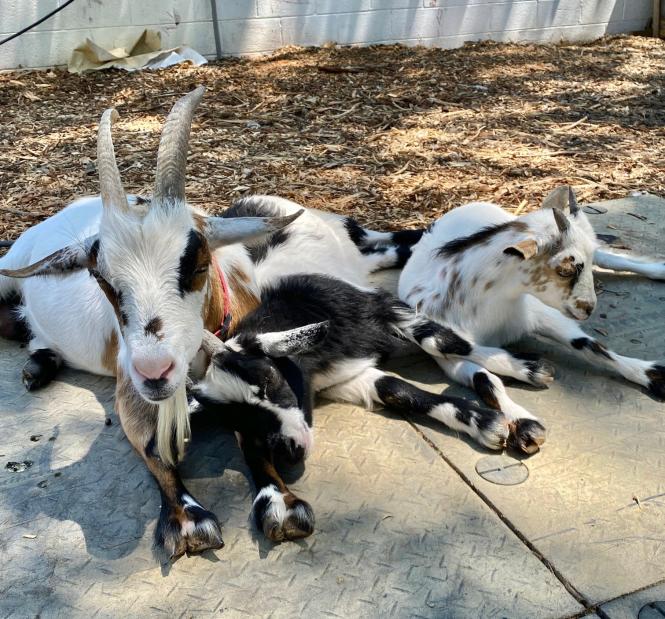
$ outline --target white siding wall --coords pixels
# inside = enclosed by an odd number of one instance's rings
[[[343,44],[365,44],[390,42],[455,48],[469,40],[528,41],[545,42],[592,39],[608,33],[627,32],[644,29],[649,19],[653,0],[216,0],[224,55],[264,53],[288,45],[319,45],[331,41]],[[104,47],[127,46],[146,26],[161,31],[164,46],[188,44],[206,56],[213,57],[215,52],[210,0],[76,0],[71,5],[38,27],[0,48],[0,69],[23,67],[41,67],[66,64],[73,48],[89,37]],[[0,38],[19,30],[42,16],[64,0],[0,0]]]

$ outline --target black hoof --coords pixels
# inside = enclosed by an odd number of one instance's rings
[[[665,366],[659,365],[655,365],[646,371],[646,375],[649,380],[649,383],[647,387],[648,392],[654,397],[660,400],[665,400]]]
[[[280,542],[299,539],[310,536],[314,530],[315,519],[313,511],[309,504],[290,493],[283,494],[274,486],[269,486],[262,489],[256,497],[252,510],[252,515],[254,522],[258,529],[263,531],[264,535],[273,542]]]
[[[537,453],[544,442],[546,437],[546,429],[538,420],[524,418],[516,420],[512,424],[511,433],[509,438],[508,445],[513,448],[522,453],[529,454]]]
[[[184,554],[198,554],[211,549],[220,549],[224,547],[220,525],[214,514],[198,505],[190,503],[171,510],[163,504],[159,520],[155,529],[154,552],[160,562],[174,561]]]
[[[56,353],[49,349],[39,349],[31,354],[22,371],[22,382],[28,391],[33,391],[49,384],[56,377],[60,364],[60,358]]]

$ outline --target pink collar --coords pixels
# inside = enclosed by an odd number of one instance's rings
[[[229,291],[226,279],[222,270],[214,254],[212,259],[222,288],[223,316],[219,329],[213,334],[217,337],[224,339],[228,333],[231,321],[230,302]]]

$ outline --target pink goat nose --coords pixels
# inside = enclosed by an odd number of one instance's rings
[[[133,360],[133,366],[137,373],[146,380],[153,380],[166,379],[168,375],[174,367],[174,361],[170,356],[164,357],[135,357]]]

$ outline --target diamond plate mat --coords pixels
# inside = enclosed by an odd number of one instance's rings
[[[26,351],[0,341],[0,413],[3,423],[0,439],[0,617],[294,617],[557,617],[573,614],[582,608],[542,563],[457,476],[405,420],[348,406],[322,405],[316,416],[317,445],[305,473],[291,487],[313,504],[317,517],[316,533],[302,542],[273,545],[254,535],[246,519],[252,502],[246,469],[232,437],[205,420],[194,424],[195,439],[183,468],[189,489],[220,517],[227,547],[218,552],[179,560],[168,570],[156,566],[150,553],[151,535],[159,505],[158,492],[139,458],[132,452],[112,411],[113,381],[67,371],[58,381],[36,395],[24,392],[19,379]],[[8,461],[33,463],[21,473],[4,469]]]
[[[665,606],[665,584],[661,584],[643,590],[613,601],[602,606],[601,609],[605,614],[607,619],[637,619],[639,614],[639,619],[662,619],[665,615],[662,610]],[[660,601],[661,603],[656,605],[658,609],[644,609],[640,615],[640,610],[651,603]]]
[[[512,398],[543,419],[549,434],[541,452],[525,460],[530,472],[528,480],[517,486],[497,486],[482,479],[475,471],[475,463],[488,452],[427,422],[417,426],[497,509],[535,546],[590,604],[597,604],[665,579],[665,404],[653,400],[637,386],[589,367],[553,344],[540,344],[531,339],[513,349],[541,353],[553,361],[558,369],[553,386],[543,391],[516,385],[507,388]],[[600,285],[597,310],[584,327],[586,331],[620,354],[654,360],[665,360],[665,282],[653,282],[637,276],[599,273],[597,279]],[[596,231],[620,237],[613,243],[627,251],[665,260],[665,200],[650,195],[601,203],[607,213],[588,215]],[[401,375],[431,390],[468,395],[472,392],[445,383],[441,370],[428,360],[412,358],[393,366]],[[381,281],[386,286],[394,285],[389,276]]]

